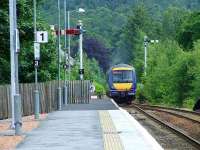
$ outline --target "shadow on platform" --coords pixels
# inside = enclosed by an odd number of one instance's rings
[[[107,99],[94,99],[90,100],[89,104],[68,104],[65,106],[63,106],[62,110],[66,111],[67,110],[73,111],[73,110],[77,111],[78,110],[117,110],[118,108],[113,104],[111,100]]]

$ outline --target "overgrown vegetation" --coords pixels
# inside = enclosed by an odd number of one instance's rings
[[[199,69],[197,69],[200,65],[199,58],[200,60],[199,49],[200,41],[197,39],[200,39],[200,22],[198,18],[200,17],[200,13],[174,7],[171,7],[164,11],[162,19],[159,21],[155,18],[150,15],[148,8],[143,5],[135,7],[133,11],[133,15],[130,16],[127,25],[127,29],[130,29],[126,33],[127,39],[130,41],[131,49],[129,52],[132,56],[132,63],[136,68],[137,72],[139,76],[139,80],[143,85],[143,89],[139,88],[137,96],[141,97],[145,97],[145,99],[152,103],[156,104],[160,104],[171,105],[181,107],[187,107],[191,108],[194,104],[196,100],[199,96],[199,92],[197,92],[199,88]],[[144,35],[148,35],[149,39],[159,39],[159,43],[148,43],[148,60],[147,74],[145,77],[143,68],[144,64],[143,60],[144,54],[144,46],[143,41]],[[139,18],[145,18],[140,20]]]

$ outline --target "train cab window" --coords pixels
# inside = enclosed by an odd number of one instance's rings
[[[128,83],[133,81],[133,74],[132,70],[115,70],[111,73],[113,73],[113,82],[116,83]]]
[[[120,71],[115,71],[111,72],[113,73],[113,82],[118,83],[120,83],[122,78],[122,72]]]
[[[123,74],[123,81],[126,82],[132,82],[133,80],[133,78],[132,71],[124,71]]]

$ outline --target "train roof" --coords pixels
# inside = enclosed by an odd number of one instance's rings
[[[136,69],[132,66],[125,64],[118,64],[113,66],[109,69],[109,73],[113,68],[129,68],[134,70]]]

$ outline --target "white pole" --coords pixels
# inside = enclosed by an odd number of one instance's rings
[[[61,94],[61,89],[60,84],[61,86],[60,81],[60,65],[61,61],[60,56],[60,46],[61,48],[60,42],[61,38],[60,37],[60,33],[61,29],[60,24],[60,0],[58,0],[58,110],[61,110],[62,105]]]
[[[147,36],[144,36],[144,73],[146,77],[147,63],[147,47],[148,41],[147,40]]]
[[[82,23],[80,22],[79,26],[80,24],[80,30],[81,32],[79,36],[79,44],[80,58],[80,73],[79,71],[80,75],[80,80],[83,80],[83,76],[84,72],[83,67],[83,50],[82,46],[83,38],[82,27]]]
[[[67,17],[66,12],[67,14],[66,9],[66,0],[64,0],[64,27],[65,31],[64,40],[65,54],[65,66],[67,63],[66,64],[67,59],[67,37],[66,33],[67,25]],[[65,69],[64,71],[64,75],[65,87],[66,85],[66,68],[63,69]]]
[[[67,25],[67,16],[66,12],[67,14],[66,10],[67,12],[66,3],[67,0],[64,0],[64,27],[65,31],[64,40],[65,54],[65,60],[64,75],[64,94],[63,92],[64,103],[66,106],[67,102],[67,86],[66,75],[67,67],[66,69],[67,59],[67,37],[66,33]]]
[[[71,71],[70,60],[71,52],[70,47],[71,43],[70,39],[71,41],[70,33],[68,36],[68,66],[69,68],[68,69],[69,81],[71,77],[70,78]],[[70,29],[70,11],[68,11],[68,29]]]
[[[144,65],[145,71],[145,77],[146,75],[147,63],[147,43],[145,43],[145,47],[143,48],[145,48],[145,52],[143,53],[145,53],[144,55],[145,59],[144,57],[145,67]]]

